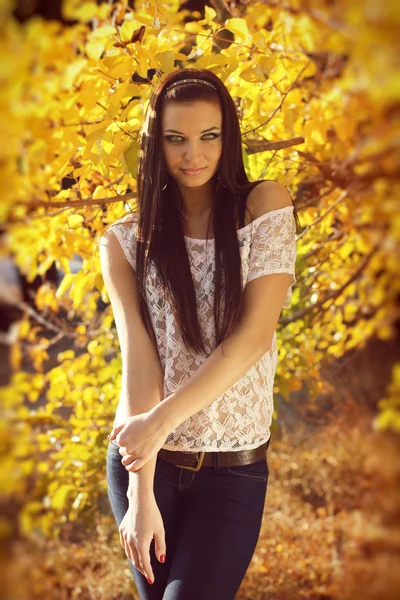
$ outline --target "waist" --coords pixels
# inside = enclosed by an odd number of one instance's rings
[[[267,442],[256,448],[250,450],[232,451],[189,452],[160,449],[158,453],[159,458],[177,466],[191,470],[196,471],[203,467],[212,467],[217,468],[219,467],[245,465],[253,463],[264,458],[270,443],[271,436]]]

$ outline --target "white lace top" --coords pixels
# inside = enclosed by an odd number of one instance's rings
[[[186,451],[222,451],[252,449],[269,440],[273,409],[273,386],[277,363],[277,348],[275,331],[271,348],[233,385],[209,405],[188,418],[169,434],[162,448]],[[296,227],[292,205],[265,213],[237,231],[241,254],[243,275],[242,288],[250,281],[259,276],[286,271],[292,275],[283,307],[290,308],[293,287],[297,280],[295,275],[296,245],[295,233]],[[146,300],[157,343],[164,374],[164,398],[174,392],[187,380],[206,359],[205,355],[187,352],[176,321],[164,294],[152,261],[146,287]],[[213,281],[214,269],[214,240],[195,239],[185,236],[185,240],[195,287],[200,326],[208,343],[207,352],[215,349],[215,338],[213,313],[214,291]],[[128,214],[112,224],[112,228],[131,266],[135,269],[137,214]]]

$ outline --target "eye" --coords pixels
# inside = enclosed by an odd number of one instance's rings
[[[165,139],[173,143],[176,143],[176,139],[172,139],[175,138],[180,138],[180,136],[178,135],[168,135],[170,136],[165,136]]]
[[[171,142],[172,143],[178,143],[180,142],[173,139],[175,138],[179,138],[179,140],[180,140],[184,139],[180,136],[178,135],[170,135],[168,136],[164,136],[166,140]],[[220,137],[220,134],[214,133],[208,133],[203,136],[204,139],[207,136],[212,136],[211,138],[207,138],[206,141],[211,141]]]

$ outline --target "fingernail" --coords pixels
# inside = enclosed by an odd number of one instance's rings
[[[111,435],[111,432],[107,437],[107,439],[110,439]]]
[[[163,563],[165,562],[166,558],[165,554],[164,554],[160,556],[160,562]]]
[[[150,585],[151,584],[153,583],[148,577],[147,580]]]

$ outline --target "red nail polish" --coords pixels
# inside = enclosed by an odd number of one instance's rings
[[[148,583],[150,584],[154,583],[149,579],[147,579]]]
[[[166,558],[166,557],[164,554],[160,556],[160,562],[163,563],[165,562]]]

